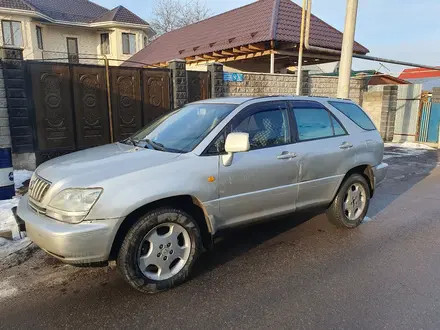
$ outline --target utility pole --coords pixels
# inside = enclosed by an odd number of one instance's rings
[[[353,50],[356,23],[358,4],[358,0],[347,0],[347,5],[344,31],[343,38],[342,50],[340,62],[339,76],[338,87],[338,98],[349,98],[350,81],[352,64]]]

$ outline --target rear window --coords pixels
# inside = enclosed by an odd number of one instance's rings
[[[351,103],[342,102],[338,102],[332,101],[334,102],[329,102],[331,105],[340,111],[360,127],[365,130],[375,130],[376,128],[371,120],[360,107],[355,104]]]

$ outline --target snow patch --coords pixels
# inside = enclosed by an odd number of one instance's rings
[[[11,231],[12,233],[13,240],[11,241],[1,238],[0,239],[0,259],[1,259],[15,252],[24,248],[30,244],[30,240],[26,239],[21,240],[20,234],[15,219],[13,215],[12,208],[18,205],[19,199],[20,201],[20,196],[15,196],[9,200],[0,200],[0,231]],[[24,182],[30,179],[32,175],[32,171],[22,170],[15,170],[14,173],[15,188],[17,189],[22,187]]]
[[[32,242],[26,237],[20,240],[13,240],[11,241],[0,237],[0,260],[8,256],[29,246]]]
[[[424,144],[411,142],[405,142],[403,143],[385,143],[385,147],[405,148],[408,149],[414,149],[433,150],[437,150],[437,149]]]
[[[18,293],[18,289],[12,285],[10,281],[7,279],[0,282],[0,300],[8,298],[13,296],[17,294]]]
[[[22,187],[24,182],[30,179],[33,173],[32,171],[24,170],[15,170],[14,173],[14,179],[15,189],[18,189]]]
[[[431,150],[436,150],[438,149],[423,144],[410,142],[405,142],[401,144],[395,143],[386,143],[385,146],[384,156],[383,159],[386,160],[392,158],[397,158],[411,156],[418,156],[422,155]],[[389,151],[387,148],[395,148]]]

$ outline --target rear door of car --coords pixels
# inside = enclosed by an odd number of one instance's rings
[[[320,102],[312,101],[292,101],[290,104],[290,110],[293,116],[295,122],[297,134],[295,148],[295,152],[298,156],[299,172],[298,176],[299,184],[299,188],[297,202],[297,209],[328,203],[332,200],[343,178],[354,162],[355,156],[355,147],[350,136],[339,120]]]

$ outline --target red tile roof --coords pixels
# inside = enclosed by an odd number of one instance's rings
[[[400,74],[399,78],[402,79],[420,79],[427,78],[440,77],[440,70],[434,70],[422,68],[412,68],[410,69],[406,69]]]
[[[269,41],[275,41],[299,43],[302,8],[289,0],[260,0],[253,3],[210,18],[183,28],[172,31],[161,36],[130,59],[147,64],[155,64],[168,61],[177,58],[183,58],[227,49],[254,43]],[[310,45],[336,49],[341,49],[343,34],[312,14],[310,37]],[[369,52],[367,48],[355,42],[354,51],[358,53],[365,54]]]

